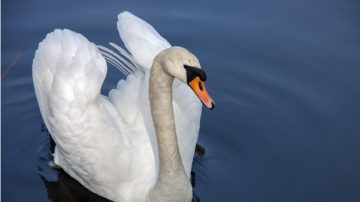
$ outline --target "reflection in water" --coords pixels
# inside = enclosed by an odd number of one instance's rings
[[[47,181],[46,177],[42,176],[41,177],[48,191],[48,197],[51,201],[56,202],[88,202],[92,201],[101,202],[108,202],[110,201],[106,199],[96,194],[95,194],[88,190],[75,180],[63,171],[59,171],[58,180],[53,182],[49,181]]]
[[[110,200],[104,198],[92,192],[87,189],[61,169],[55,169],[48,166],[49,162],[53,160],[53,156],[51,154],[54,150],[55,143],[50,136],[44,124],[43,123],[41,131],[46,133],[49,136],[48,141],[44,142],[40,150],[39,159],[39,163],[38,172],[47,190],[48,194],[48,198],[53,202],[110,202]],[[204,157],[205,153],[205,148],[199,145],[196,145],[194,160],[194,164],[200,164]],[[196,175],[197,173],[194,169],[191,172],[191,183],[193,187],[193,190],[195,190]],[[199,198],[194,191],[193,196],[193,202],[200,202]]]

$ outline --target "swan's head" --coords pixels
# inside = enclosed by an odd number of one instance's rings
[[[215,103],[211,98],[208,93],[205,86],[206,76],[205,72],[201,68],[199,61],[197,57],[184,48],[175,46],[164,50],[156,57],[160,57],[158,61],[162,61],[162,65],[167,73],[185,83],[189,86],[201,101],[207,108],[212,109],[215,107]]]

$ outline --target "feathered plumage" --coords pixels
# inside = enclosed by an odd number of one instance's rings
[[[152,26],[128,12],[124,12],[118,15],[117,27],[121,38],[130,54],[115,45],[113,52],[106,48],[100,47],[101,51],[96,45],[90,42],[82,35],[69,30],[56,30],[50,33],[46,37],[39,45],[33,61],[33,78],[35,90],[42,116],[56,144],[54,156],[54,161],[73,177],[90,190],[112,200],[119,201],[143,201],[148,190],[155,184],[158,171],[158,153],[155,132],[150,111],[148,90],[150,69],[155,56],[170,45],[165,39],[158,34]],[[176,80],[173,85],[173,103],[177,135],[182,162],[189,178],[194,151],[198,135],[201,112],[201,104],[188,86]],[[101,53],[127,76],[126,80],[120,80],[116,88],[110,91],[108,96],[101,95],[100,90],[107,71],[106,61]]]

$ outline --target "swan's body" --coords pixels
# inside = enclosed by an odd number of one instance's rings
[[[194,150],[198,135],[201,112],[201,105],[196,96],[184,82],[183,72],[166,63],[167,57],[179,54],[189,55],[190,59],[187,65],[199,65],[195,56],[181,48],[173,47],[164,39],[147,23],[127,12],[119,14],[118,27],[122,40],[132,55],[133,59],[141,68],[131,72],[126,81],[120,80],[116,89],[111,90],[108,97],[101,95],[100,90],[107,71],[106,62],[96,46],[81,35],[68,30],[56,30],[50,34],[40,43],[33,62],[33,77],[35,90],[43,118],[56,144],[54,155],[54,162],[91,191],[114,201],[191,201],[191,188],[189,180]],[[175,76],[183,82],[177,80],[173,82]]]

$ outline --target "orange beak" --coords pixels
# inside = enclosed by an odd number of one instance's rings
[[[200,80],[199,76],[198,76],[194,78],[194,79],[189,82],[188,83],[188,84],[201,101],[207,108],[212,109],[215,107],[215,103],[214,102],[211,98],[207,92],[204,82]]]

